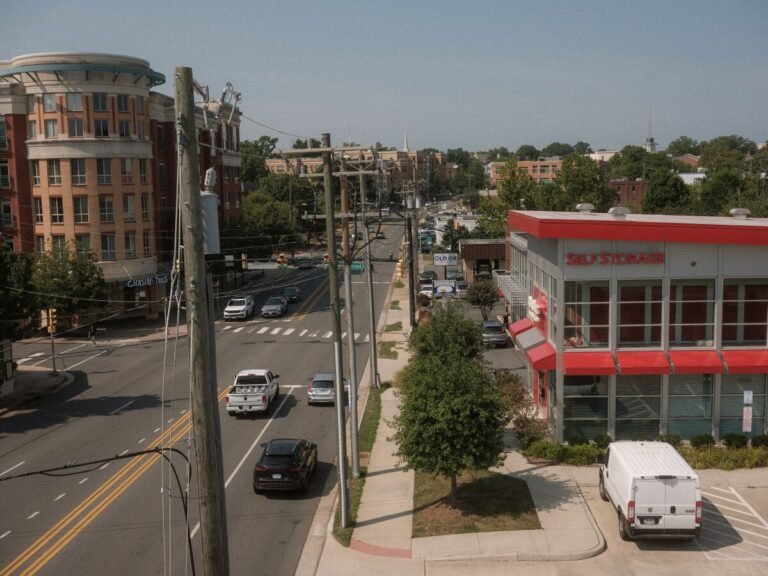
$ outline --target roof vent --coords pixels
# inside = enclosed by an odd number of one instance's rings
[[[589,203],[580,203],[576,205],[576,210],[582,213],[590,213],[594,211],[594,205]]]
[[[628,208],[621,206],[616,206],[608,209],[608,214],[609,214],[616,218],[622,218],[631,213],[631,212]]]
[[[751,214],[751,210],[744,208],[734,208],[729,211],[729,215],[737,219],[747,219]]]

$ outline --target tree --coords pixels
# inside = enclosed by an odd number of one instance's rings
[[[670,172],[657,171],[648,179],[647,186],[642,201],[642,213],[673,214],[689,213],[691,206],[691,195],[689,189],[680,177]]]
[[[519,147],[515,155],[517,159],[523,161],[527,161],[536,160],[542,155],[540,151],[532,145],[527,144]]]
[[[741,137],[733,135],[734,136],[723,136],[701,144],[701,148],[700,165],[706,168],[710,173],[721,170],[736,169],[743,169],[745,159],[748,154],[755,154],[757,150],[755,143]]]
[[[240,148],[242,165],[241,171],[243,182],[258,182],[259,179],[267,175],[266,160],[272,156],[279,139],[266,136],[261,136],[258,140],[254,141],[248,140],[241,142]]]
[[[707,178],[701,183],[700,194],[700,205],[695,213],[706,215],[717,215],[724,212],[724,207],[729,204],[737,206],[740,204],[739,200],[741,188],[744,181],[742,171],[733,167],[729,169],[721,169],[713,174],[709,174]]]
[[[521,172],[518,168],[517,159],[513,156],[507,162],[501,171],[500,177],[497,181],[497,191],[499,196],[508,208],[517,210],[524,209],[532,210],[536,209],[533,200],[535,184],[530,175]]]
[[[477,210],[478,216],[476,228],[473,231],[473,236],[480,238],[486,238],[495,239],[504,237],[508,210],[506,205],[498,201],[493,201],[486,199],[481,199]]]
[[[467,299],[470,304],[479,307],[483,320],[488,320],[489,315],[494,306],[499,300],[499,295],[497,285],[491,280],[480,280],[473,283],[468,290]]]
[[[553,142],[541,150],[541,156],[547,157],[551,157],[555,156],[564,157],[574,153],[574,147],[568,144],[564,143],[557,142]]]
[[[573,147],[575,153],[584,155],[593,153],[593,149],[591,147],[588,143],[582,141],[578,141]]]
[[[642,146],[629,145],[624,147],[621,151],[613,156],[610,161],[611,170],[610,177],[616,179],[622,178],[631,180],[649,178],[652,173],[658,170],[666,172],[670,171],[673,167],[672,159],[665,154],[659,153],[649,153]]]
[[[508,160],[511,155],[509,151],[506,147],[500,147],[488,150],[489,161],[504,161]]]
[[[277,241],[281,235],[288,234],[291,230],[292,219],[290,203],[277,200],[266,192],[260,190],[251,193],[246,196],[243,203],[243,219],[246,226],[272,237]]]
[[[678,157],[688,153],[695,155],[700,155],[700,146],[699,142],[687,136],[680,136],[674,140],[667,146],[666,153],[674,157]]]
[[[38,309],[36,296],[27,290],[31,283],[33,271],[32,261],[30,257],[24,254],[16,253],[8,244],[0,243],[0,339],[14,339],[21,336],[25,325],[30,318],[37,314]]]
[[[403,385],[399,393],[402,402],[400,412],[392,421],[394,432],[392,439],[398,447],[396,455],[410,468],[450,479],[451,489],[450,500],[456,502],[457,476],[465,470],[484,470],[501,464],[504,452],[504,432],[510,417],[500,396],[498,386],[482,356],[482,338],[479,328],[463,314],[460,304],[448,302],[435,309],[429,322],[418,327],[411,336],[410,345],[414,353],[404,372]]]
[[[552,210],[572,210],[580,203],[590,203],[594,205],[596,210],[605,212],[614,205],[618,194],[606,183],[598,165],[590,157],[576,154],[572,154],[563,159],[561,172],[557,176],[555,182],[559,191],[558,198],[558,206],[548,207]]]
[[[447,149],[447,162],[458,165],[461,168],[466,168],[469,166],[471,158],[471,154],[461,148],[455,149]]]
[[[449,219],[444,226],[444,231],[441,244],[446,251],[453,252],[458,252],[457,247],[458,241],[464,238],[468,238],[471,236],[466,227],[462,226],[456,227],[454,219]]]

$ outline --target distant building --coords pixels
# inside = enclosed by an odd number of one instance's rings
[[[610,181],[610,186],[618,195],[618,205],[630,208],[637,213],[641,209],[646,184],[643,179],[629,179],[623,178],[621,179],[614,179]]]
[[[535,183],[540,184],[553,182],[557,175],[562,170],[562,158],[558,157],[549,157],[536,160],[521,160],[517,161],[518,170],[522,173],[531,176]],[[489,178],[489,186],[494,189],[497,183],[502,177],[503,170],[507,162],[494,161],[489,163],[486,171]]]
[[[680,156],[674,158],[675,161],[686,165],[696,170],[699,166],[700,157],[691,153],[687,153]]]
[[[689,173],[678,173],[677,175],[682,179],[684,183],[688,185],[692,185],[697,184],[703,182],[706,178],[706,174],[703,170],[699,172]]]

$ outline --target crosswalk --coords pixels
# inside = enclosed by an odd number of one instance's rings
[[[231,324],[226,324],[221,328],[221,332],[227,332],[235,334],[245,334],[267,336],[273,336],[296,339],[319,340],[328,340],[332,338],[334,332],[327,330],[298,329],[291,326],[287,326],[283,323],[253,324],[244,324],[239,326]],[[370,342],[370,335],[367,333],[354,332],[354,342]],[[342,339],[347,339],[347,332],[343,332]]]

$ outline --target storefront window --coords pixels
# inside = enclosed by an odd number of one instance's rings
[[[669,337],[671,346],[713,346],[714,318],[714,280],[681,281],[677,280],[672,282],[670,294],[670,316]]]
[[[740,346],[766,346],[768,342],[768,280],[762,279],[753,280],[726,280],[723,291],[723,308],[722,337],[723,345]]]
[[[661,375],[639,375],[635,376],[616,376],[616,440],[626,440],[653,439],[658,436],[660,429]]]
[[[694,435],[712,433],[712,375],[698,374],[669,375],[668,432],[681,435],[685,440]]]
[[[609,319],[609,285],[607,281],[593,282],[572,282],[565,282],[565,293],[564,344],[565,348],[574,347],[608,347]]]
[[[563,413],[564,439],[569,440],[575,437],[587,439],[592,439],[599,434],[605,434],[607,430],[608,398],[608,390],[609,378],[598,376],[565,376],[563,391]]]
[[[750,436],[763,433],[765,422],[766,394],[766,374],[730,374],[722,376],[720,415],[720,440],[726,434],[730,433],[745,434]],[[744,391],[752,391],[752,415],[751,432],[743,432],[744,398]]]
[[[661,281],[650,280],[646,282],[620,282],[618,289],[619,298],[618,309],[618,346],[622,347],[651,346],[661,346],[662,313],[662,292]]]

